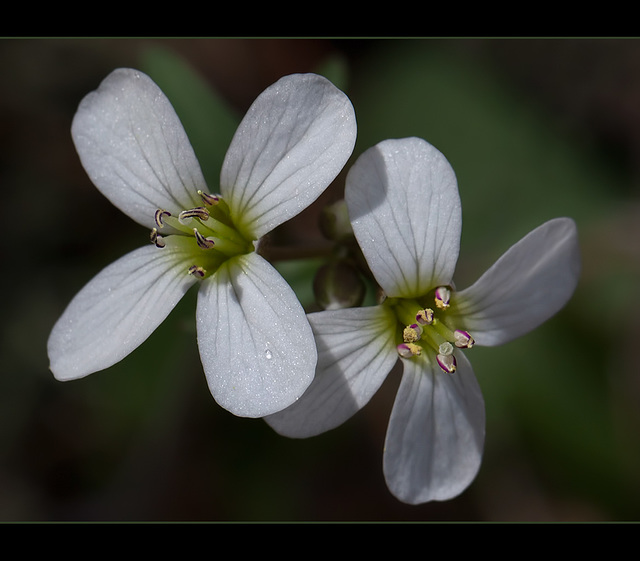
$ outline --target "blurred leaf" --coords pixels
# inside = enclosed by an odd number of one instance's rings
[[[345,57],[338,53],[327,57],[319,67],[315,71],[316,73],[325,77],[333,83],[338,88],[346,92],[349,86],[349,68]]]
[[[358,115],[358,143],[356,151],[360,152],[387,138],[418,136],[433,144],[449,159],[457,175],[463,206],[463,248],[491,247],[502,239],[510,245],[531,229],[549,218],[564,215],[572,216],[579,222],[590,219],[614,207],[616,192],[623,190],[625,178],[580,142],[580,137],[569,137],[560,131],[551,113],[545,111],[543,106],[516,89],[489,64],[464,52],[459,54],[451,43],[429,40],[407,41],[382,41],[360,65],[354,68],[351,96]]]
[[[313,291],[313,280],[318,269],[325,261],[319,258],[303,259],[293,261],[276,261],[273,265],[293,289],[302,305],[307,311],[315,306],[315,297]]]

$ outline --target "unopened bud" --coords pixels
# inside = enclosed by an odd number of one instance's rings
[[[319,306],[326,310],[339,309],[360,306],[364,300],[365,292],[365,285],[357,270],[349,264],[343,261],[327,263],[317,271],[313,284],[314,295]]]
[[[319,218],[319,227],[323,235],[328,239],[334,241],[344,240],[353,234],[345,200],[340,200],[323,208]]]

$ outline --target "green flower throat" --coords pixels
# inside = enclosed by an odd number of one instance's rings
[[[166,210],[158,209],[155,214],[154,219],[156,225],[151,231],[149,240],[159,248],[164,248],[170,236],[172,245],[186,254],[192,263],[185,272],[201,280],[212,274],[219,268],[222,263],[234,256],[249,253],[255,249],[253,242],[246,240],[234,226],[230,216],[228,205],[218,196],[197,191],[203,202],[202,206],[183,210],[176,217]]]
[[[433,301],[435,305],[431,307],[424,306],[416,299],[389,299],[384,303],[392,307],[398,320],[401,341],[397,346],[397,352],[401,358],[409,359],[424,356],[425,348],[430,356],[435,354],[436,361],[442,370],[447,373],[454,373],[457,365],[454,353],[455,348],[471,348],[475,342],[472,336],[467,331],[454,328],[457,314],[451,310],[451,289],[444,286],[439,286],[424,301]]]

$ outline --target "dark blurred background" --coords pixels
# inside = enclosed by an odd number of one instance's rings
[[[639,326],[640,226],[640,41],[615,39],[323,40],[285,39],[0,39],[0,183],[4,221],[0,248],[2,308],[0,339],[0,521],[624,521],[640,519],[640,367],[633,330]],[[198,357],[194,326],[195,292],[190,293],[146,343],[114,368],[69,383],[56,382],[49,371],[45,345],[50,329],[74,294],[99,270],[129,250],[146,243],[148,233],[119,212],[90,184],[71,143],[70,124],[79,101],[113,69],[125,65],[146,71],[162,86],[184,121],[213,192],[217,190],[217,172],[235,123],[263,89],[287,73],[312,71],[324,73],[351,97],[359,123],[358,141],[351,163],[363,150],[386,138],[420,135],[441,150],[456,169],[463,205],[463,237],[456,284],[468,287],[506,248],[547,219],[565,215],[577,220],[582,244],[583,276],[574,298],[561,313],[532,333],[503,347],[469,351],[488,406],[485,458],[478,477],[465,493],[452,501],[414,506],[401,504],[387,491],[382,474],[382,445],[399,376],[395,371],[367,407],[340,428],[310,440],[290,440],[276,435],[263,421],[238,418],[221,409],[211,398]],[[313,206],[274,233],[276,243],[319,244],[322,236],[313,223],[324,205],[342,196],[344,173]],[[306,307],[313,309],[309,276],[288,273]],[[221,116],[211,109],[208,87],[227,107]],[[203,81],[203,91],[182,78],[184,72]],[[203,103],[188,101],[196,93]]]

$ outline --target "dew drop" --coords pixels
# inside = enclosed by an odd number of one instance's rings
[[[268,349],[265,350],[265,355],[266,359],[270,360],[272,357],[273,356],[271,351]]]

